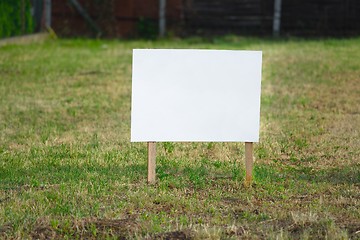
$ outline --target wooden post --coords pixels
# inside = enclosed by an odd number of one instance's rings
[[[156,142],[148,142],[148,183],[150,184],[154,184],[156,179]]]
[[[245,186],[251,186],[252,179],[253,161],[253,143],[251,142],[245,142],[245,161],[246,171]]]

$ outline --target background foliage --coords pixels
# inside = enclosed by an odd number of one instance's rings
[[[31,6],[29,0],[0,0],[0,38],[15,36],[33,32],[34,26],[33,19],[31,15]]]

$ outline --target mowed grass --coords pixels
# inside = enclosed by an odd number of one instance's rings
[[[360,237],[360,38],[341,40],[266,40],[229,36],[207,40],[195,38],[182,40],[138,41],[59,40],[27,45],[8,45],[0,48],[0,238],[30,238],[143,239],[209,239],[356,239]],[[147,148],[145,143],[130,143],[131,65],[133,48],[253,49],[263,51],[263,64],[260,143],[255,144],[254,185],[249,188],[244,187],[244,143],[157,143],[157,182],[154,186],[146,184],[147,168]]]

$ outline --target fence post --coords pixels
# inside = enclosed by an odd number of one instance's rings
[[[50,29],[51,27],[51,0],[45,0],[44,8],[45,10],[45,27],[46,29]]]
[[[279,37],[280,35],[281,17],[281,8],[282,0],[275,0],[274,3],[274,7],[273,24],[273,36],[275,37]]]
[[[164,37],[166,33],[166,0],[159,0],[159,35],[160,37]]]

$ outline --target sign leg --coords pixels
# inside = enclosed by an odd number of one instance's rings
[[[251,142],[245,142],[245,163],[246,171],[245,186],[250,186],[252,181],[253,162],[253,143]]]
[[[154,184],[156,179],[156,142],[148,142],[148,178],[147,180],[149,184]]]

